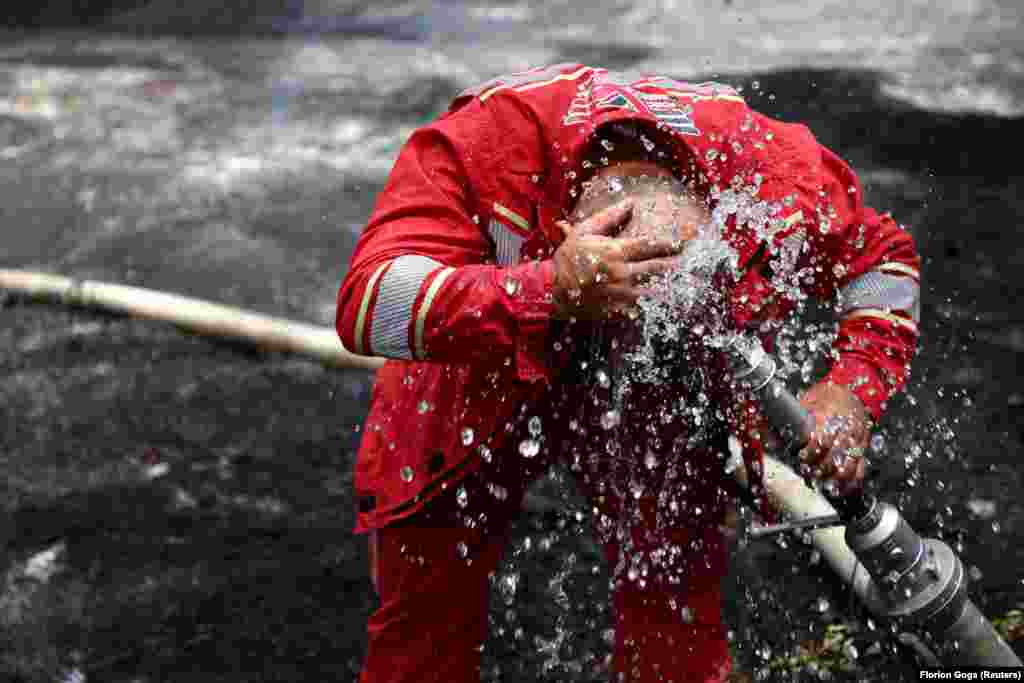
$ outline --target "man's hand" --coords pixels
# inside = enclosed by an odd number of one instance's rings
[[[574,317],[591,320],[607,318],[624,313],[645,293],[644,282],[653,275],[666,272],[672,267],[673,259],[667,258],[681,252],[680,242],[667,237],[613,237],[631,218],[633,206],[629,199],[595,214],[575,226],[560,222],[565,238],[553,256],[555,268],[555,298],[559,305],[558,317]]]
[[[799,453],[805,470],[816,478],[830,481],[835,484],[839,493],[844,495],[862,487],[865,470],[864,456],[870,440],[870,416],[860,400],[846,387],[822,381],[810,388],[800,399],[802,406],[811,412],[815,420],[814,430],[808,445]]]

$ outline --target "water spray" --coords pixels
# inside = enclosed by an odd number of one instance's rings
[[[862,490],[842,496],[826,492],[825,499],[806,486],[793,487],[793,481],[779,481],[790,486],[789,498],[803,497],[810,502],[793,504],[804,511],[814,509],[819,513],[796,522],[774,525],[761,530],[761,535],[800,528],[805,529],[839,528],[845,521],[845,533],[832,535],[827,549],[832,567],[849,566],[850,587],[873,615],[894,625],[901,643],[910,646],[927,666],[941,664],[992,667],[1022,667],[1022,662],[968,596],[964,564],[948,545],[938,539],[922,539],[908,524],[897,508]],[[738,383],[757,397],[767,420],[793,448],[803,447],[809,440],[813,429],[813,418],[777,376],[777,363],[755,339],[733,334],[722,345]],[[766,459],[766,478],[798,479],[794,473],[773,459]]]

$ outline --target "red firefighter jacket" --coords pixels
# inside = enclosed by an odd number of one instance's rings
[[[336,326],[343,345],[357,353],[391,358],[378,372],[356,467],[355,484],[359,502],[357,532],[375,528],[408,514],[486,460],[509,457],[522,446],[519,424],[528,416],[543,414],[567,351],[551,341],[559,326],[554,320],[552,255],[562,236],[554,221],[564,219],[578,189],[583,153],[599,126],[633,118],[669,134],[691,174],[728,218],[724,236],[738,254],[743,277],[732,294],[736,319],[770,340],[771,328],[761,322],[786,315],[805,296],[834,301],[839,324],[828,379],[851,388],[876,418],[905,379],[917,340],[919,261],[911,236],[890,217],[863,206],[861,184],[846,163],[818,143],[805,126],[780,122],[752,111],[734,89],[717,83],[688,84],[657,76],[636,79],[578,64],[562,64],[498,78],[459,95],[445,114],[413,133],[401,151],[355,251],[338,296]],[[787,271],[792,286],[777,286],[767,271]]]

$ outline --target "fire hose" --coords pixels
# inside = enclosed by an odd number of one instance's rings
[[[1022,667],[1022,662],[967,595],[967,578],[962,561],[946,543],[936,539],[922,539],[895,507],[862,490],[843,496],[817,493],[798,474],[775,458],[765,457],[764,484],[773,503],[796,521],[765,530],[771,532],[794,528],[807,528],[815,547],[873,615],[896,626],[900,641],[912,647],[924,663],[986,667]],[[756,397],[767,420],[792,447],[803,447],[810,438],[813,419],[777,375],[777,361],[764,351],[759,341],[735,334],[724,346],[738,384]]]

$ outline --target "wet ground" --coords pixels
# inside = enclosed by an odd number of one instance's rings
[[[861,172],[872,204],[910,226],[925,259],[924,344],[908,394],[895,402],[880,428],[886,447],[872,461],[873,484],[922,534],[947,539],[971,568],[973,598],[994,619],[1024,601],[1024,471],[1018,464],[1024,435],[1024,387],[1017,369],[1024,347],[1023,284],[1024,175],[1010,152],[1024,131],[1024,16],[1011,3],[907,3],[905,11],[778,3],[769,9],[736,0],[709,14],[682,2],[622,3],[575,12],[562,2],[480,7],[451,3],[393,3],[376,12],[350,8],[329,32],[282,36],[282,27],[322,27],[326,2],[255,19],[251,35],[228,37],[223,11],[204,23],[211,35],[176,38],[195,18],[154,6],[91,31],[0,32],[0,267],[34,268],[179,292],[329,326],[346,261],[402,139],[464,87],[500,72],[569,59],[688,77],[707,75],[742,86],[753,106],[786,119],[803,121]],[[0,678],[12,680],[165,681],[355,680],[362,654],[364,621],[373,604],[362,539],[352,537],[351,470],[372,377],[186,334],[168,326],[6,299],[0,314],[0,468],[4,505],[0,531]],[[605,680],[607,569],[570,509],[581,502],[557,470],[531,491],[504,570],[522,575],[512,605],[496,586],[483,680]],[[739,661],[748,671],[765,665],[799,641],[820,640],[830,624],[852,630],[857,669],[839,680],[911,680],[909,658],[875,630],[798,538],[753,543],[735,554],[726,609]],[[574,607],[566,613],[551,598],[552,585],[564,586]],[[554,655],[537,646],[565,634]],[[141,26],[160,36],[141,38],[126,29]],[[798,674],[777,672],[773,680],[799,680]]]

